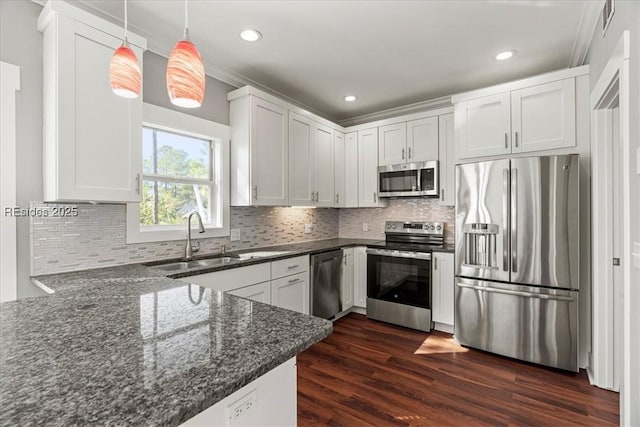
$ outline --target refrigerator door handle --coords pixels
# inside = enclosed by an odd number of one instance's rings
[[[517,271],[517,220],[518,208],[517,204],[518,200],[518,171],[516,168],[512,168],[511,175],[511,243],[511,254],[512,258],[511,265],[511,271],[516,274]]]
[[[480,291],[484,292],[499,293],[505,294],[525,297],[530,298],[535,298],[547,300],[570,301],[574,301],[574,298],[570,296],[543,294],[512,290],[489,287],[467,284],[461,283],[459,282],[455,284],[459,287],[471,289]]]
[[[509,192],[509,170],[504,168],[503,173],[503,216],[502,214],[503,222],[503,228],[502,232],[503,236],[503,271],[508,271],[509,267],[508,265],[509,261],[509,225],[508,221],[509,217],[509,202],[508,198]]]

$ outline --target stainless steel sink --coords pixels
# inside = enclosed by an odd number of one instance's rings
[[[241,260],[244,260],[258,258],[262,258],[282,255],[287,254],[293,251],[254,251],[252,252],[246,252],[238,255]]]
[[[190,261],[176,262],[165,264],[150,266],[150,268],[165,271],[176,271],[185,270],[193,268],[201,268],[221,265],[228,264],[239,258],[227,256],[229,257],[223,257],[199,260]]]

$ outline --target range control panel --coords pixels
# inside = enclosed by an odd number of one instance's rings
[[[387,221],[385,227],[385,233],[392,234],[396,233],[401,234],[414,234],[423,235],[427,234],[432,235],[444,235],[444,223],[438,222],[426,222],[392,221]]]

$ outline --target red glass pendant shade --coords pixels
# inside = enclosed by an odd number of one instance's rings
[[[168,61],[166,79],[168,94],[172,103],[178,106],[186,108],[195,108],[201,106],[205,92],[205,75],[204,68],[200,54],[196,46],[190,41],[185,39],[178,42],[172,51]]]
[[[111,60],[109,68],[109,77],[111,88],[115,94],[127,98],[135,98],[140,94],[141,84],[141,72],[139,67],[137,58],[133,50],[124,42],[114,53]]]

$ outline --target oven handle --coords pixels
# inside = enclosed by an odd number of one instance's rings
[[[399,251],[393,250],[371,249],[367,249],[366,253],[370,255],[376,255],[392,257],[401,258],[415,259],[426,260],[431,260],[431,253],[417,252]]]

